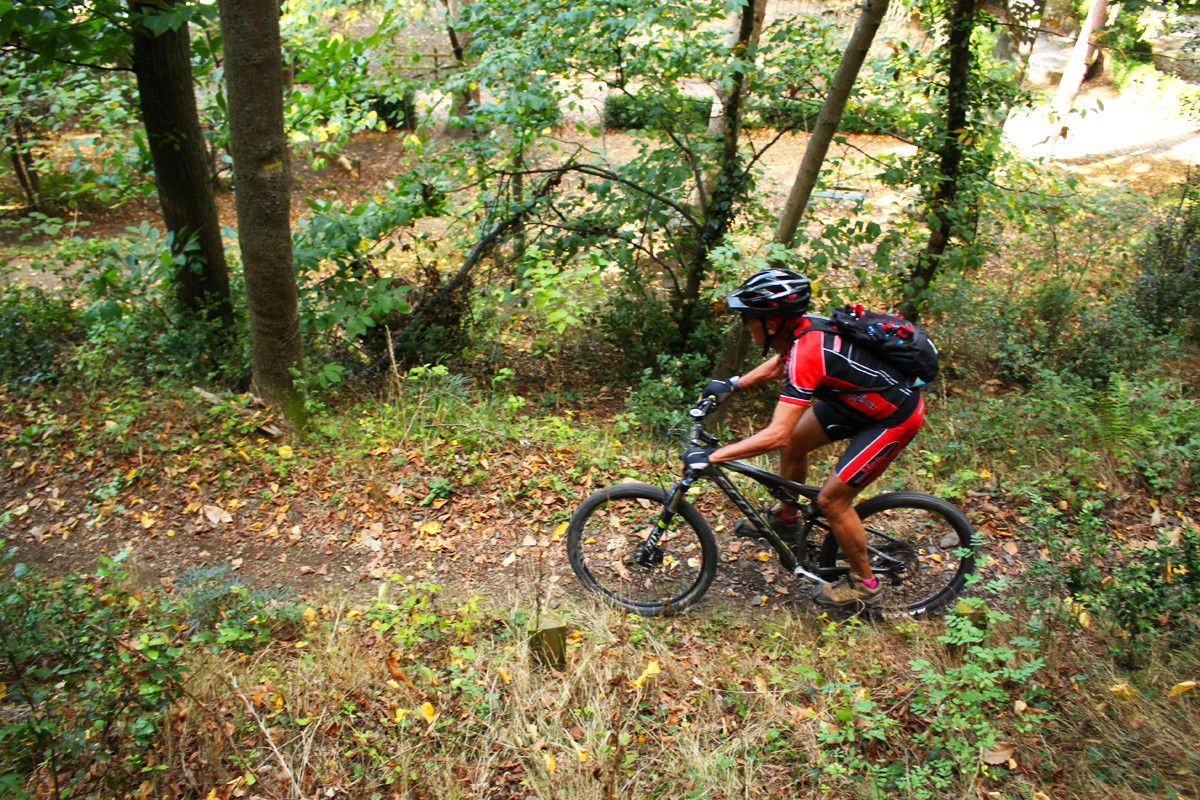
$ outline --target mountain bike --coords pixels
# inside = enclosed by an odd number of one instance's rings
[[[681,612],[700,601],[712,584],[718,568],[718,545],[708,521],[685,496],[700,479],[711,480],[745,517],[733,527],[736,535],[757,540],[775,551],[782,566],[795,577],[811,583],[814,597],[823,583],[838,581],[850,568],[816,502],[820,487],[794,482],[742,461],[727,461],[696,472],[685,466],[680,479],[667,489],[642,483],[620,483],[593,493],[574,511],[567,528],[567,549],[571,568],[582,583],[612,605],[643,616],[665,616]],[[855,507],[866,528],[871,569],[886,587],[879,610],[885,614],[918,615],[943,608],[960,593],[975,565],[976,533],[966,516],[953,504],[928,494],[897,492],[873,496]],[[766,509],[757,510],[731,480],[729,473],[741,474],[762,486],[773,499],[794,503],[804,499],[798,533],[786,541],[765,521]],[[704,419],[718,404],[712,397],[702,399],[688,412],[693,421],[683,446],[719,447],[719,439],[704,429]]]

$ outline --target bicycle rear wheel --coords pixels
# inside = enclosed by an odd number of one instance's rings
[[[881,610],[885,613],[916,615],[941,609],[962,591],[967,577],[975,568],[976,539],[974,529],[963,513],[951,503],[930,495],[903,492],[880,495],[858,504],[856,509],[866,528],[868,549],[873,571],[885,585]],[[848,571],[848,564],[830,533],[821,554],[821,567],[842,572]]]
[[[693,505],[682,503],[655,551],[643,566],[635,558],[638,547],[644,543],[658,521],[668,494],[659,487],[642,484],[619,484],[592,494],[576,510],[568,524],[567,547],[570,564],[576,575],[587,588],[598,593],[610,604],[643,616],[665,616],[677,613],[696,603],[710,587],[717,569],[717,546],[710,528]]]

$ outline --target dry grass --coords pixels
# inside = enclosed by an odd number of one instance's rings
[[[1131,676],[1107,666],[1099,643],[1065,622],[1042,627],[1042,638],[992,661],[985,654],[1026,632],[1026,623],[996,616],[973,650],[946,644],[944,621],[834,622],[800,609],[642,621],[586,603],[561,606],[570,634],[565,667],[546,667],[531,653],[524,626],[530,608],[473,609],[416,586],[371,607],[334,603],[315,614],[305,642],[275,643],[250,656],[198,657],[189,684],[194,697],[175,712],[153,794],[160,797],[363,798],[832,797],[973,798],[1195,796],[1199,788],[1197,691],[1167,697],[1186,669],[1196,670],[1195,653],[1179,653]],[[944,675],[977,676],[937,705],[926,701]],[[1005,682],[1002,667],[1042,660],[1025,683]],[[404,625],[398,641],[374,628],[390,616]],[[956,742],[975,755],[953,764],[939,762]],[[1132,697],[1118,697],[1109,689],[1121,683],[1142,687]],[[430,605],[405,606],[405,594],[431,599]],[[972,706],[967,695],[978,688],[991,698]],[[1010,761],[993,757],[1011,745]]]

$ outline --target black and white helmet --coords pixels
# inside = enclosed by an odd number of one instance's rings
[[[810,281],[806,277],[786,269],[773,268],[760,271],[752,276],[727,297],[728,308],[749,317],[799,317],[804,315],[808,309],[812,294]]]

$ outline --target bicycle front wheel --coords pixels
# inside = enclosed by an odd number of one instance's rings
[[[856,509],[866,528],[869,556],[873,571],[886,586],[882,607],[885,612],[914,615],[935,611],[944,607],[962,591],[967,577],[975,568],[976,537],[971,523],[956,506],[939,498],[924,494],[903,492],[880,495],[860,503]],[[822,555],[822,566],[848,570],[848,565],[830,533]]]
[[[668,493],[661,488],[644,484],[619,484],[596,492],[587,498],[574,513],[568,525],[567,550],[572,569],[583,584],[615,606],[643,616],[665,616],[677,613],[696,603],[710,587],[717,569],[717,546],[709,526],[693,506],[683,502],[653,552],[638,557],[638,551],[658,522]]]

